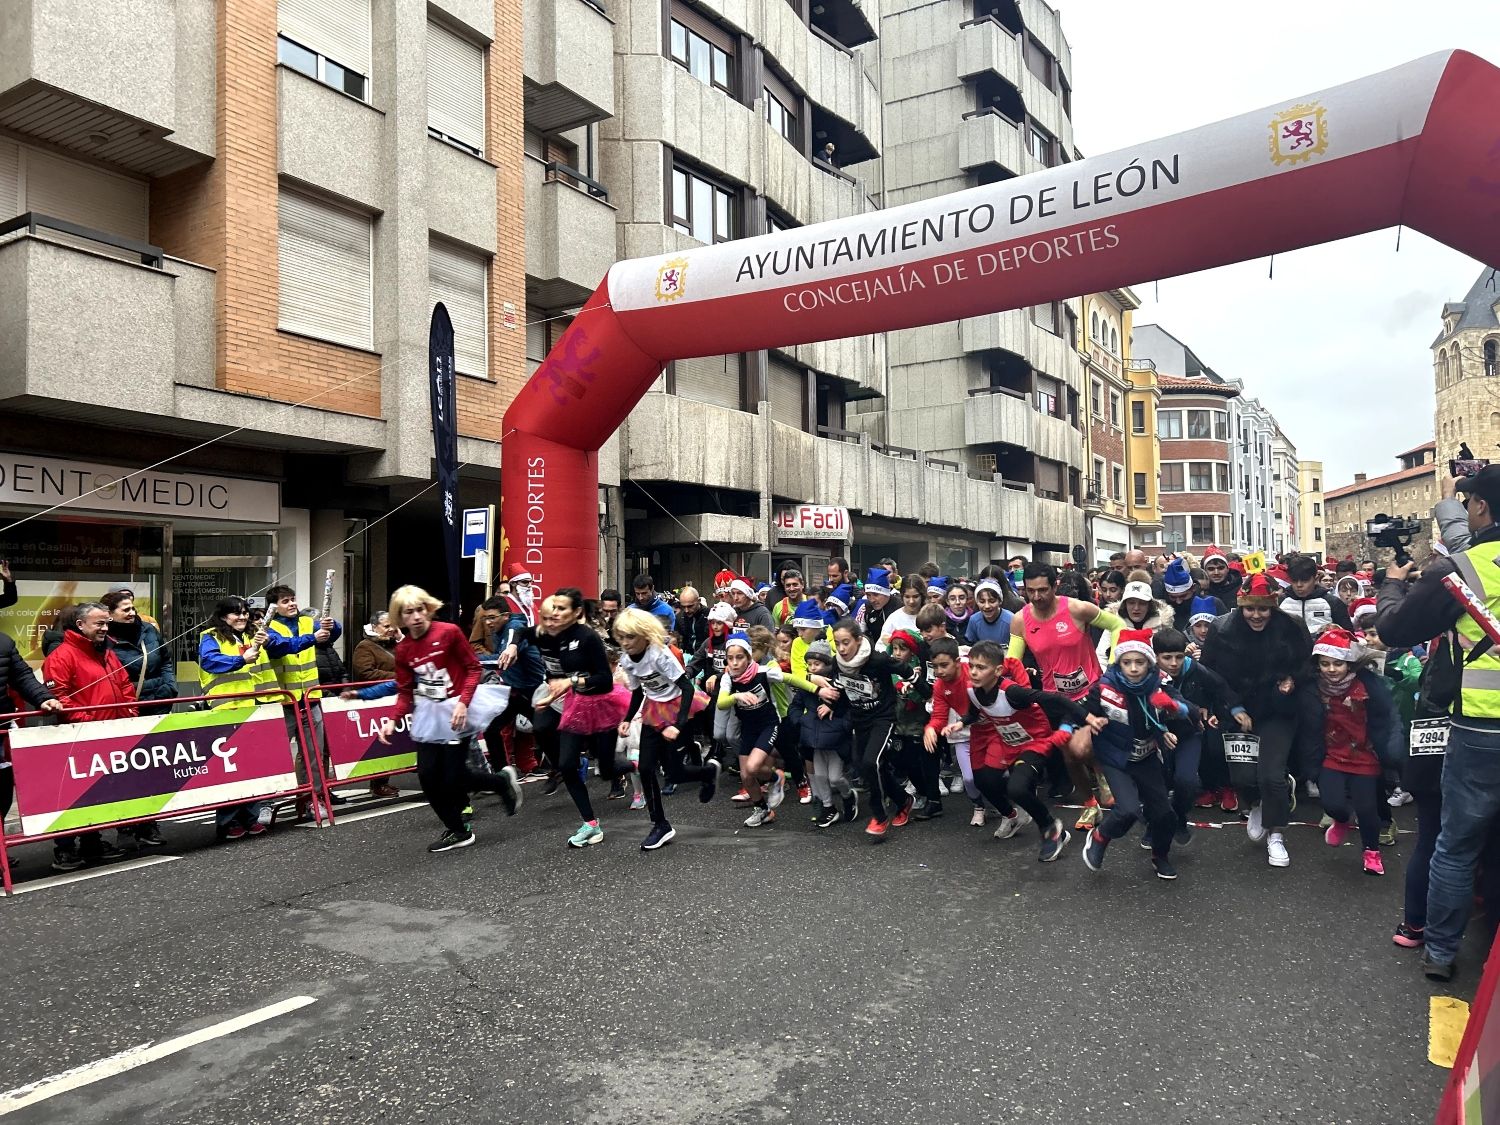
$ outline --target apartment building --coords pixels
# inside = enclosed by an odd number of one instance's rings
[[[1139,441],[1154,433],[1154,395],[1139,392],[1132,381],[1130,346],[1131,316],[1141,303],[1129,288],[1087,296],[1083,302],[1084,317],[1079,329],[1086,337],[1078,343],[1086,360],[1089,476],[1084,499],[1086,541],[1092,563],[1106,563],[1112,553],[1129,549],[1136,544],[1138,517],[1135,509],[1148,505],[1156,476],[1155,443]],[[1144,493],[1134,486],[1144,485]]]
[[[1300,550],[1299,530],[1300,498],[1296,451],[1295,447],[1278,425],[1271,440],[1271,484],[1270,489],[1271,511],[1270,535],[1265,548],[1276,555]]]
[[[1298,501],[1300,509],[1298,530],[1300,551],[1320,557],[1324,556],[1327,549],[1326,533],[1325,500],[1323,489],[1323,465],[1322,461],[1302,460],[1297,463],[1298,487]]]
[[[0,625],[26,637],[65,601],[126,581],[169,631],[187,629],[225,592],[253,593],[286,578],[314,602],[326,568],[335,569],[334,612],[358,622],[398,578],[442,586],[426,379],[428,320],[434,300],[446,302],[456,329],[462,503],[494,501],[501,410],[524,378],[524,273],[514,253],[524,231],[521,5],[487,0],[110,0],[89,6],[87,20],[63,0],[17,0],[0,23],[0,271],[9,298],[1,309],[0,404],[9,423],[0,442],[0,528],[0,552],[18,572],[23,600]],[[120,482],[118,468],[154,467]]]
[[[1366,523],[1379,515],[1405,517],[1417,520],[1422,528],[1409,549],[1414,558],[1425,559],[1431,554],[1433,538],[1432,509],[1438,499],[1436,443],[1431,441],[1397,455],[1399,469],[1391,473],[1370,477],[1364,473],[1355,474],[1354,483],[1326,492],[1328,554],[1332,560],[1351,556],[1357,560],[1373,557],[1373,550],[1366,532]]]
[[[1238,436],[1234,454],[1232,504],[1235,531],[1232,542],[1237,551],[1270,550],[1274,539],[1273,444],[1279,429],[1275,417],[1259,401],[1242,393],[1233,403],[1231,410],[1231,432]]]

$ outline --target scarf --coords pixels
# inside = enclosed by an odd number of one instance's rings
[[[870,657],[872,651],[872,647],[868,636],[860,639],[859,649],[854,657],[847,661],[841,656],[837,656],[837,662],[841,670],[848,672],[855,671],[864,666]]]
[[[1111,665],[1102,676],[1114,686],[1130,697],[1139,708],[1145,721],[1147,730],[1165,731],[1166,727],[1155,715],[1154,710],[1147,702],[1150,695],[1161,688],[1161,676],[1155,667],[1140,681],[1133,683],[1125,677],[1117,665]]]
[[[143,624],[138,617],[134,622],[118,621],[112,620],[108,622],[108,632],[110,637],[118,642],[123,642],[133,647],[140,647],[143,630]]]
[[[1351,665],[1343,677],[1336,680],[1331,680],[1324,674],[1320,672],[1318,679],[1318,689],[1321,696],[1325,701],[1341,700],[1347,695],[1355,680],[1355,670]]]
[[[945,606],[944,613],[950,624],[961,629],[967,625],[969,619],[974,615],[972,610],[965,612],[962,616],[958,616]]]
[[[761,666],[752,658],[746,667],[745,671],[738,675],[731,675],[731,682],[742,685],[750,683],[758,673],[762,671]]]

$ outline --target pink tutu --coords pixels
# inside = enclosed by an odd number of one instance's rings
[[[659,731],[677,724],[680,710],[680,696],[664,701],[647,699],[641,709],[640,718],[645,726],[649,726]],[[702,691],[695,691],[690,708],[690,716],[695,716],[705,709],[709,702],[708,696]]]
[[[631,691],[617,684],[609,693],[582,695],[573,690],[567,693],[559,725],[561,730],[573,734],[592,734],[612,730],[622,721],[629,707]]]

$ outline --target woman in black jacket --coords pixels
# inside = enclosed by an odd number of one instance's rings
[[[1283,831],[1290,819],[1290,792],[1287,770],[1299,716],[1296,688],[1311,677],[1311,639],[1303,625],[1278,609],[1278,596],[1264,574],[1252,575],[1237,596],[1238,607],[1212,625],[1203,649],[1203,663],[1215,670],[1238,696],[1251,721],[1251,731],[1259,740],[1257,761],[1230,763],[1231,779],[1242,808],[1248,809],[1247,834],[1252,842],[1266,841],[1270,866],[1290,866]]]
[[[36,677],[9,636],[0,632],[0,691],[19,698],[23,706],[47,712],[58,711],[63,706]],[[0,721],[0,821],[9,814],[14,794],[14,779],[8,755],[8,741],[6,733],[12,723]],[[0,713],[11,711],[12,700],[0,694]]]

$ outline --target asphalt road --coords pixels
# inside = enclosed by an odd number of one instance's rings
[[[642,1122],[1263,1122],[1431,1122],[1447,1072],[1427,1062],[1428,997],[1440,990],[1468,999],[1478,975],[1475,952],[1453,986],[1436,991],[1389,936],[1400,912],[1403,836],[1381,881],[1361,874],[1358,847],[1327,848],[1314,828],[1291,829],[1292,868],[1273,871],[1238,826],[1200,831],[1173,884],[1156,881],[1134,840],[1115,844],[1100,874],[1083,867],[1077,839],[1056,865],[1037,864],[1032,830],[1006,843],[968,825],[954,798],[944,821],[909,826],[878,847],[849,826],[819,834],[793,803],[774,827],[750,831],[726,800],[702,807],[688,790],[668,799],[679,839],[658,854],[638,851],[646,819],[602,798],[606,843],[580,852],[563,846],[577,820],[563,790],[548,798],[529,785],[525,809],[507,821],[493,797],[479,798],[478,847],[434,857],[424,850],[438,829],[425,805],[324,830],[279,828],[266,838],[215,847],[207,824],[166,826],[173,862],[27,893],[0,904],[6,987],[0,1003],[0,1094],[149,1042],[161,1042],[297,996],[314,1003],[16,1111],[14,1122],[508,1122],[626,1125]],[[47,848],[17,851],[21,880],[46,876]]]

